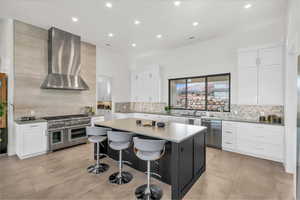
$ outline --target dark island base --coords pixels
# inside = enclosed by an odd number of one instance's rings
[[[161,176],[153,176],[153,177],[167,184],[171,185],[172,191],[172,199],[182,199],[185,195],[206,169],[206,152],[205,131],[203,131],[185,140],[180,143],[171,142],[167,142],[165,148],[165,153],[161,159],[151,162],[151,171]],[[139,171],[144,172],[147,170],[147,165],[146,161],[139,160],[133,151],[133,147],[123,151],[123,160],[132,163],[127,165]],[[111,158],[117,161],[119,157],[118,156],[118,151],[112,150],[105,141],[102,147],[100,144],[100,152],[107,154]],[[136,136],[144,138],[150,138],[147,137],[136,134]],[[96,151],[96,144],[95,146],[95,153]]]

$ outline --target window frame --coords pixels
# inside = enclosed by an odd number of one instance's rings
[[[227,76],[229,77],[229,86],[228,90],[229,94],[229,110],[227,111],[222,111],[225,112],[230,112],[231,110],[231,73],[222,73],[218,74],[215,74],[199,76],[184,77],[178,78],[174,78],[168,79],[168,106],[173,110],[188,110],[201,111],[218,112],[222,112],[220,111],[209,111],[208,108],[208,101],[207,103],[208,95],[208,77]],[[204,78],[205,80],[205,109],[190,109],[188,108],[187,87],[187,80],[190,79],[195,79],[197,78]],[[171,81],[175,81],[173,80],[185,80],[186,84],[186,92],[185,108],[180,108],[172,107],[171,104]]]

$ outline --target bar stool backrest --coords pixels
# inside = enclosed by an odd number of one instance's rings
[[[110,141],[120,143],[130,142],[132,137],[132,135],[131,134],[127,132],[115,131],[109,131],[107,132],[108,140]]]
[[[105,135],[108,133],[106,132],[111,130],[110,128],[96,127],[89,126],[87,127],[86,128],[86,134],[89,136],[100,136]]]
[[[158,152],[162,151],[166,142],[165,140],[159,140],[145,139],[141,139],[137,137],[134,137],[133,139],[134,143],[134,147],[138,150],[140,151],[153,152]]]

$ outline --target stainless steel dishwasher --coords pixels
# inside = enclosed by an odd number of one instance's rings
[[[202,118],[201,121],[201,125],[207,127],[206,142],[207,146],[216,148],[221,149],[222,147],[222,121],[217,119],[208,119]]]

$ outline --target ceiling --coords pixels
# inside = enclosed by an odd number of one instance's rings
[[[182,0],[180,6],[175,6],[173,0],[62,0],[0,0],[0,17],[5,17],[17,19],[22,21],[48,29],[52,26],[80,35],[83,40],[108,48],[118,51],[131,54],[135,54],[167,49],[183,46],[200,40],[204,40],[221,35],[239,26],[243,26],[258,23],[265,20],[270,20],[285,16],[287,4],[287,0],[252,0],[248,1],[242,0]],[[252,7],[248,9],[243,8],[246,3],[251,3]],[[110,1],[113,7],[109,8],[104,5]],[[136,19],[142,22],[138,25],[133,24]],[[191,24],[196,21],[200,24],[196,27]],[[157,39],[156,34],[161,34],[163,38]],[[72,17],[78,18],[78,22],[73,22]],[[108,36],[109,33],[114,33],[113,37]],[[136,47],[132,47],[132,43],[136,43]],[[193,35],[194,39],[187,39]]]

